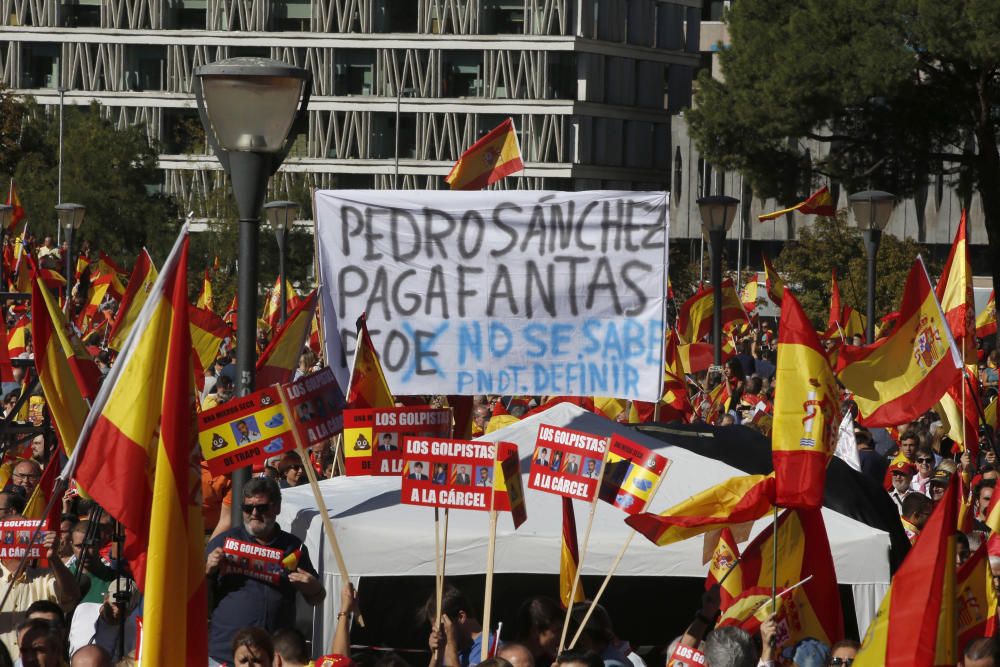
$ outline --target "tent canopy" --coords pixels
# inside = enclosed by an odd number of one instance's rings
[[[518,444],[529,519],[515,533],[509,513],[498,520],[495,567],[497,573],[558,574],[561,543],[561,500],[556,496],[527,488],[527,474],[539,425],[548,424],[606,437],[616,433],[667,457],[672,463],[649,510],[659,512],[719,482],[745,473],[724,463],[646,435],[565,402],[482,438]],[[391,477],[340,477],[320,482],[351,577],[385,577],[411,575],[435,576],[435,537],[433,508],[400,504],[400,479]],[[889,582],[889,534],[824,507],[823,511],[839,584],[853,584],[861,632]],[[698,538],[660,548],[637,534],[618,569],[618,577],[704,577],[707,569],[703,559],[704,539]],[[340,589],[333,557],[326,544],[310,487],[284,489],[280,525],[303,538],[332,593]],[[449,576],[484,573],[486,563],[488,513],[473,511],[451,511],[446,572]],[[582,574],[604,575],[632,531],[624,522],[625,513],[599,500]],[[332,594],[327,596],[323,636],[331,633],[339,596]],[[576,513],[581,550],[590,505],[577,502]],[[762,531],[770,518],[756,521],[750,538]],[[859,585],[866,591],[858,601]]]

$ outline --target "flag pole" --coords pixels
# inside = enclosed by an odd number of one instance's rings
[[[319,513],[327,540],[333,552],[343,585],[349,582],[349,575],[325,501],[319,488],[316,473],[313,467],[310,463],[297,426],[293,423],[291,430],[297,453],[302,461]],[[275,384],[282,405],[288,414],[293,414],[284,387],[280,384]],[[360,627],[366,627],[360,610],[354,615]]]
[[[771,601],[772,607],[775,603],[777,588],[778,545],[778,507],[775,503],[773,510],[773,519],[772,540],[773,544],[772,567],[772,582]]]
[[[610,448],[611,439],[609,436],[606,440],[606,446],[599,477],[595,489],[594,496],[591,503],[587,525],[585,531],[583,544],[579,551],[579,560],[574,577],[559,644],[559,649],[558,653],[562,653],[565,643],[574,602],[581,576],[584,560],[588,547],[593,523],[599,498],[599,494],[603,481],[607,465],[607,455]]]
[[[574,648],[595,608],[616,571],[628,548],[637,531],[632,530],[629,534],[606,575],[597,593],[594,597],[573,638],[568,647],[571,651]],[[651,504],[658,490],[670,467],[670,462],[668,461],[651,491],[649,498],[647,502],[647,507]]]
[[[486,579],[484,601],[483,624],[482,630],[486,635],[481,641],[480,663],[486,661],[488,657],[490,645],[489,637],[490,633],[491,611],[495,554],[497,519],[497,512],[495,508],[496,474],[496,466],[499,449],[499,443],[494,443],[494,452],[492,468],[493,472],[493,479],[490,492],[489,530]]]

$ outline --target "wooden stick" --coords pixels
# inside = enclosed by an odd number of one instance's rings
[[[610,448],[610,436],[606,441],[606,447],[602,463],[601,471],[595,489],[594,497],[591,502],[588,520],[585,532],[583,544],[580,550],[578,563],[565,616],[557,655],[563,652],[573,605],[581,576],[585,557],[589,544],[589,540],[599,498],[599,494],[607,466],[607,455]]]
[[[435,557],[435,585],[436,605],[435,609],[436,613],[435,619],[435,623],[441,618],[442,595],[442,580],[443,576],[441,559],[440,534],[440,508],[435,505],[434,510]]]
[[[497,520],[497,512],[495,508],[496,482],[497,467],[496,463],[498,458],[500,443],[494,443],[493,472],[493,479],[490,492],[489,534],[488,545],[486,580],[484,600],[483,626],[481,631],[486,634],[481,640],[481,650],[480,661],[484,662],[488,658],[491,615],[491,610],[495,552]]]
[[[617,555],[604,579],[600,588],[594,597],[571,642],[568,648],[573,650],[582,632],[611,579],[615,573],[629,546],[636,533],[633,529],[626,539],[621,549]],[[662,472],[654,485],[647,502],[647,507],[651,504],[669,469],[670,465],[669,459]]]
[[[332,549],[343,585],[349,582],[349,574],[337,539],[329,512],[319,488],[316,473],[309,461],[308,456],[297,428],[293,422],[291,430],[297,453],[304,464],[304,468],[315,499],[326,537]],[[293,413],[283,386],[275,384],[281,403],[289,416]],[[355,617],[360,627],[365,627],[364,621],[359,609]]]
[[[485,634],[481,641],[481,648],[480,663],[487,659],[490,646],[489,638],[490,634],[491,610],[496,535],[497,521],[497,513],[496,509],[491,509],[489,520],[489,535],[485,595],[482,632]]]
[[[777,588],[778,549],[778,506],[775,504],[773,512],[773,527],[772,532],[773,550],[771,603],[773,607],[775,601]]]

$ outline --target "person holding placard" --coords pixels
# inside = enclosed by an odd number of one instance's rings
[[[209,622],[209,667],[232,661],[232,640],[241,628],[253,626],[272,632],[280,629],[294,627],[296,596],[300,593],[307,603],[315,606],[325,598],[326,592],[318,579],[306,548],[299,539],[279,527],[276,520],[281,508],[280,489],[274,480],[267,478],[253,478],[244,486],[242,502],[243,524],[222,533],[210,541],[206,549],[206,574],[218,602]],[[279,565],[277,574],[267,568],[257,576],[253,567],[244,568],[239,565],[244,557]]]

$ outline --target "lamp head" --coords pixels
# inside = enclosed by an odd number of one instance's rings
[[[59,224],[62,229],[67,231],[79,229],[83,222],[86,210],[85,206],[74,203],[63,203],[57,205],[55,209],[57,213]]]
[[[882,231],[888,223],[895,205],[896,198],[893,194],[882,191],[865,191],[848,195],[848,202],[853,213],[859,229]]]
[[[263,207],[263,211],[267,220],[281,243],[283,235],[290,229],[293,223],[299,207],[297,203],[286,200],[267,202]]]
[[[711,195],[697,200],[703,225],[703,232],[707,235],[712,232],[722,231],[724,233],[730,229],[740,202],[738,199],[724,195]]]

